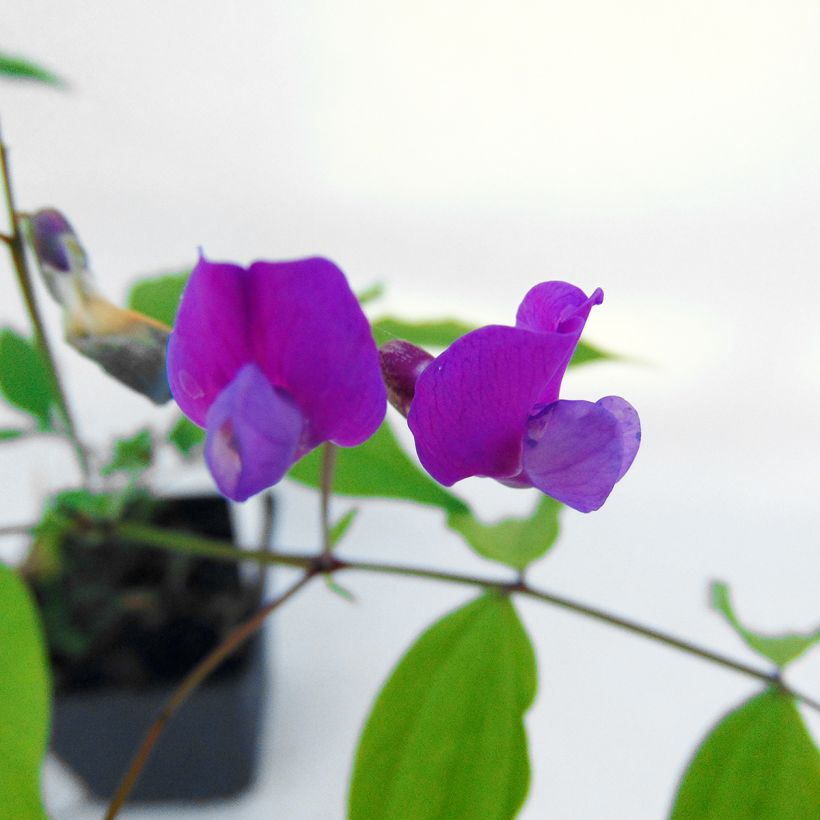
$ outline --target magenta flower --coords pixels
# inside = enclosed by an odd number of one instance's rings
[[[412,395],[408,419],[421,463],[436,480],[447,486],[468,476],[488,476],[517,487],[532,486],[583,513],[598,509],[631,465],[640,444],[640,423],[635,409],[622,398],[610,396],[595,402],[558,400],[560,384],[592,306],[602,303],[604,293],[598,288],[589,298],[579,289],[565,282],[545,282],[530,289],[519,308],[515,327],[488,326],[466,334],[423,368],[412,390],[405,388],[404,395]],[[402,359],[418,369],[425,364],[422,355],[412,359],[404,349]],[[381,355],[389,386],[398,377],[384,366],[385,355]]]
[[[205,457],[217,485],[226,496],[240,501],[279,481],[295,461],[326,440],[342,446],[356,446],[370,437],[380,425],[386,410],[386,395],[379,368],[377,352],[368,323],[342,272],[328,260],[316,258],[280,263],[256,261],[247,269],[229,263],[212,263],[201,257],[185,289],[168,349],[168,375],[173,396],[187,417],[207,430]]]

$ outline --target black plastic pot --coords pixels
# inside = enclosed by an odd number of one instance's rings
[[[249,786],[254,779],[267,690],[264,635],[256,636],[213,677],[195,691],[164,729],[130,798],[145,801],[186,801],[232,797]],[[110,799],[152,722],[186,673],[194,663],[224,637],[189,617],[179,617],[163,631],[151,634],[146,645],[152,653],[149,666],[157,659],[165,672],[139,686],[114,686],[102,676],[98,686],[94,679],[56,689],[52,726],[51,748],[87,785],[96,796]],[[156,523],[223,538],[233,536],[227,504],[219,497],[177,499],[165,503]],[[197,559],[186,568],[194,580],[213,586],[217,577],[224,607],[226,583],[242,595],[243,607],[247,602],[249,584],[254,587],[250,609],[255,609],[263,587],[259,580],[243,578],[236,565]],[[147,549],[151,572],[167,556]],[[122,640],[133,638],[134,628]],[[238,613],[237,622],[248,613]]]

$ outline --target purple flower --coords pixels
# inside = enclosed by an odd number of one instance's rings
[[[185,289],[168,349],[168,375],[173,396],[187,417],[207,430],[205,457],[220,491],[239,502],[279,481],[295,461],[326,440],[342,446],[356,446],[370,437],[380,425],[386,409],[386,396],[370,327],[341,271],[328,260],[316,258],[280,263],[256,261],[247,269],[229,263],[212,263],[201,257]]]
[[[421,463],[436,480],[447,486],[468,476],[488,476],[518,487],[532,486],[583,513],[598,509],[634,460],[640,441],[640,423],[635,409],[622,398],[611,396],[595,402],[558,400],[561,382],[592,306],[602,303],[604,293],[598,288],[589,298],[575,286],[562,282],[545,282],[530,289],[519,308],[515,327],[490,325],[461,337],[423,369],[412,389],[407,387],[402,393],[412,396],[408,419]],[[401,380],[402,362],[412,361],[416,368],[423,360],[403,350],[397,373],[384,365],[388,379]]]

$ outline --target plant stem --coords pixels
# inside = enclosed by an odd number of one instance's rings
[[[134,544],[157,546],[174,550],[205,555],[219,560],[234,561],[248,560],[264,563],[301,567],[308,571],[329,574],[344,570],[359,571],[418,578],[493,589],[506,594],[517,593],[627,631],[777,687],[786,694],[799,700],[820,713],[820,702],[792,689],[783,682],[778,671],[768,671],[749,665],[662,631],[565,597],[536,588],[521,580],[509,581],[420,568],[372,562],[343,560],[322,552],[318,554],[286,554],[261,550],[238,549],[228,542],[143,525],[119,524],[115,528],[115,534]]]
[[[322,550],[325,555],[329,555],[332,550],[330,535],[330,519],[329,510],[337,451],[336,446],[328,441],[323,447],[320,489]]]
[[[45,364],[53,395],[66,429],[66,433],[74,448],[84,480],[88,479],[90,471],[87,453],[77,434],[76,427],[58,373],[38,308],[24,251],[23,239],[18,220],[11,180],[7,149],[0,134],[0,170],[2,170],[4,197],[12,231],[10,237],[4,234],[3,238],[8,246],[18,282],[34,332],[35,343]]]
[[[121,781],[105,815],[105,820],[112,820],[119,812],[137,781],[154,746],[168,722],[197,687],[231,654],[253,635],[261,626],[269,615],[293,596],[317,574],[315,570],[307,570],[300,579],[232,631],[226,639],[201,660],[185,678],[166,703],[149,729],[128,770]]]

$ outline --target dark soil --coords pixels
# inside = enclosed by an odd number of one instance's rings
[[[103,687],[135,688],[178,680],[258,606],[262,584],[253,572],[249,576],[236,564],[184,555],[165,550],[120,543],[107,539],[90,540],[73,536],[62,544],[63,571],[58,578],[34,587],[41,608],[57,691],[66,692]],[[165,527],[230,540],[234,538],[227,504],[219,497],[196,497],[157,502],[134,509],[125,517]],[[246,663],[247,653],[240,650],[225,662],[213,678],[230,674]]]

